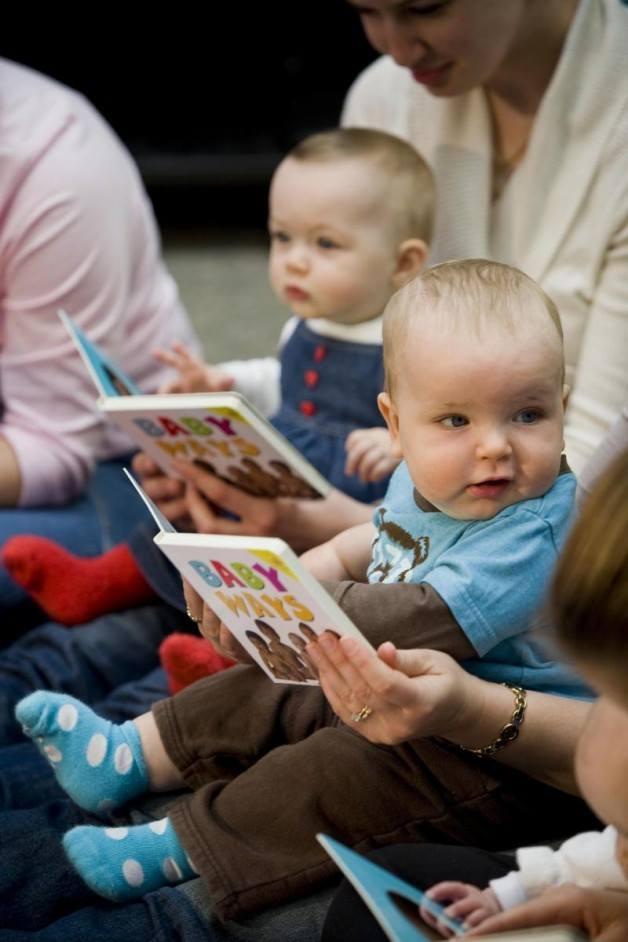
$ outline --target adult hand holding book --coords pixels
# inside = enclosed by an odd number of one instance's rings
[[[346,637],[339,640],[327,634],[308,646],[308,653],[318,669],[321,686],[336,714],[372,742],[394,745],[410,739],[433,735],[454,737],[468,725],[467,711],[477,708],[477,687],[482,688],[483,682],[466,672],[453,658],[442,652],[427,650],[401,651],[388,641],[375,652],[359,639]],[[366,704],[371,710],[367,722],[352,723],[352,719]]]
[[[204,533],[250,536],[275,536],[282,539],[297,551],[302,551],[322,543],[342,530],[371,520],[373,506],[357,501],[336,489],[331,489],[327,496],[317,501],[289,497],[269,498],[253,496],[217,477],[200,465],[181,461],[177,465],[177,472],[188,486],[185,496],[185,510],[190,519],[192,529]],[[166,500],[174,500],[165,482],[173,479],[151,477],[149,481],[143,476],[144,460],[138,469],[137,459],[132,466],[139,473],[146,493],[159,504],[164,514],[169,515],[160,503],[163,494]],[[217,514],[216,507],[228,511],[231,517]],[[172,505],[180,510],[179,503]]]
[[[374,651],[359,639],[346,637],[339,640],[326,634],[321,640],[308,646],[308,654],[318,670],[321,686],[337,715],[368,740],[375,743],[395,744],[428,736],[437,736],[470,749],[492,743],[513,714],[513,693],[508,687],[487,681],[469,673],[446,653],[425,649],[399,650],[388,641]],[[576,743],[587,720],[591,706],[589,702],[527,690],[527,709],[523,734],[495,755],[495,760],[524,772],[543,782],[573,794],[577,793],[573,770],[573,759]],[[371,708],[366,722],[352,722],[352,717],[365,707]]]

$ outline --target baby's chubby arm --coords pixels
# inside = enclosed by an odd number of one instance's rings
[[[309,571],[319,580],[332,581],[352,580],[365,583],[367,569],[371,560],[372,546],[375,535],[375,527],[370,521],[344,530],[328,541],[307,551],[301,556],[301,560]]]

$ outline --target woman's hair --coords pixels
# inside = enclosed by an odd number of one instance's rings
[[[561,554],[552,584],[550,600],[558,637],[566,652],[577,659],[604,667],[618,667],[623,669],[628,662],[628,449],[618,457],[598,480],[589,496]]]
[[[432,234],[435,206],[435,187],[432,173],[426,162],[412,146],[400,138],[386,132],[371,129],[346,127],[314,134],[301,141],[286,155],[286,159],[304,162],[328,162],[351,159],[366,159],[386,174],[390,191],[389,204],[394,214],[395,225],[400,239],[419,238],[429,244]]]

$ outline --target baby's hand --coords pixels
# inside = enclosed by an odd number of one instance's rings
[[[482,890],[470,884],[452,881],[446,881],[435,885],[428,890],[426,895],[431,899],[444,905],[446,915],[463,921],[467,930],[479,925],[490,916],[501,912],[501,908],[495,893],[489,888]],[[436,929],[446,938],[453,937],[453,932],[447,928],[425,907],[420,907],[421,916],[427,924]]]
[[[179,373],[178,378],[167,382],[159,389],[160,393],[184,393],[228,391],[233,388],[234,379],[218,367],[206,365],[201,359],[197,357],[183,344],[179,342],[173,342],[170,350],[160,349],[154,352],[155,358],[166,365],[176,369]]]
[[[399,463],[399,459],[392,456],[390,436],[386,428],[375,427],[368,429],[357,429],[350,433],[346,440],[346,450],[347,458],[344,472],[348,475],[357,475],[363,482],[376,482],[381,480],[391,473]]]

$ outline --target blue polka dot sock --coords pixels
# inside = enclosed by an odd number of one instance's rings
[[[150,823],[128,827],[105,828],[93,826],[78,826],[68,832],[63,839],[64,848],[70,860],[82,878],[93,891],[112,901],[123,901],[138,897],[167,885],[174,885],[197,875],[196,870],[181,845],[169,819],[165,818]]]
[[[17,703],[15,713],[25,732],[49,761],[60,785],[79,806],[91,812],[103,813],[124,803],[148,789],[148,778],[138,730],[130,720],[118,726],[100,717],[84,704],[68,695],[38,690]]]

